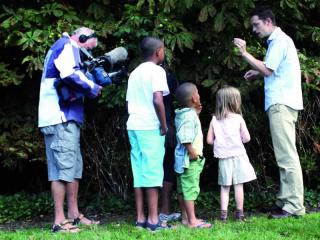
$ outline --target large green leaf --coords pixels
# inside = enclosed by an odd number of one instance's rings
[[[219,12],[214,19],[214,31],[216,32],[220,32],[224,29],[225,25],[225,20],[223,12]]]

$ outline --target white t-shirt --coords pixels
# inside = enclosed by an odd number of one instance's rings
[[[163,91],[163,96],[169,95],[169,91],[167,83],[165,70],[161,67],[152,62],[144,62],[137,67],[130,75],[128,82],[128,87],[126,96],[126,100],[128,105],[129,118],[127,122],[127,130],[152,130],[159,129],[160,125],[153,103],[153,92]]]

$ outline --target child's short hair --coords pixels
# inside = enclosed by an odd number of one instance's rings
[[[215,115],[218,120],[220,120],[226,118],[229,113],[233,113],[242,114],[241,109],[241,97],[240,92],[237,88],[230,86],[226,85],[219,89],[216,95],[216,100]]]
[[[191,83],[187,82],[188,83],[184,83],[179,86],[178,87],[175,93],[176,98],[178,102],[181,107],[190,107],[192,97],[197,88],[195,84]]]
[[[145,37],[142,41],[140,45],[140,48],[144,59],[147,59],[151,57],[157,49],[163,46],[163,42],[159,39],[154,37]]]

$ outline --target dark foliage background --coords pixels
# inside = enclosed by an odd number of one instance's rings
[[[53,42],[65,31],[71,33],[77,26],[87,26],[96,30],[99,38],[99,46],[93,53],[97,56],[119,46],[128,48],[130,59],[129,71],[133,70],[141,60],[139,55],[138,44],[143,37],[149,35],[158,36],[165,41],[168,66],[179,82],[191,81],[197,84],[200,90],[203,107],[201,118],[205,135],[213,111],[215,91],[222,85],[227,83],[240,88],[243,98],[243,112],[252,136],[251,142],[246,145],[249,156],[257,172],[258,180],[248,186],[251,191],[271,191],[277,189],[278,171],[273,154],[266,116],[263,110],[263,81],[245,82],[243,76],[248,67],[233,50],[232,39],[237,36],[245,39],[251,53],[262,58],[265,52],[265,43],[251,33],[248,14],[256,5],[270,5],[275,12],[278,24],[294,41],[298,49],[301,66],[305,109],[301,112],[297,128],[297,145],[304,174],[305,186],[318,191],[320,187],[319,169],[320,137],[319,112],[320,100],[320,54],[320,2],[316,0],[282,0],[278,1],[232,0],[221,1],[197,0],[128,0],[112,1],[106,0],[84,1],[20,1],[2,1],[0,13],[0,103],[0,194],[10,194],[18,191],[41,192],[49,189],[46,177],[46,166],[43,140],[37,128],[37,111],[40,80],[43,61],[46,52]],[[82,144],[85,167],[82,192],[96,192],[101,194],[114,193],[126,198],[131,190],[131,173],[129,161],[129,147],[125,127],[127,116],[125,110],[125,99],[126,83],[119,86],[109,86],[104,89],[101,99],[94,101],[86,101],[86,120],[82,134]],[[207,163],[202,179],[203,189],[211,190],[217,188],[217,162],[212,156],[212,149],[206,145],[205,152]]]

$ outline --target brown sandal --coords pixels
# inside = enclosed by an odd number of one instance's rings
[[[87,218],[82,214],[80,214],[77,218],[73,219],[72,224],[75,225],[83,224],[84,225],[96,225],[100,224],[100,221],[98,221],[92,220]],[[87,223],[85,220],[86,219],[89,221]]]
[[[80,230],[80,228],[76,226],[73,225],[73,223],[67,220],[65,220],[59,224],[54,224],[52,227],[52,232],[55,233],[59,232],[70,233],[78,233]]]

